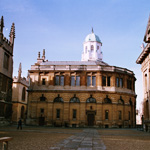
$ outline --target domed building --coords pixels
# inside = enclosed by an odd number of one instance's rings
[[[101,50],[102,44],[99,37],[94,33],[92,28],[92,33],[86,36],[85,40],[83,44],[83,50],[82,57],[81,61],[51,61],[45,60],[45,51],[44,49],[42,57],[38,54],[37,62],[33,65],[29,71],[30,77],[30,86],[28,90],[28,111],[26,123],[30,125],[60,126],[73,127],[87,127],[89,126],[105,128],[118,128],[135,127],[136,114],[135,110],[136,106],[135,81],[136,80],[133,72],[127,69],[109,65],[103,61],[102,52]]]

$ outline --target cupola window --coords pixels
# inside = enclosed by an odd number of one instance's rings
[[[92,44],[91,46],[91,50],[94,50],[94,46]]]

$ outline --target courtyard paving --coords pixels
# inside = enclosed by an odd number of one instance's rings
[[[25,126],[24,125],[23,130],[18,130],[17,131],[16,126],[11,126],[7,127],[0,127],[0,137],[11,137],[14,139],[13,140],[9,142],[9,150],[150,150],[150,133],[148,133],[134,129],[109,129],[77,128],[60,128],[38,127],[33,127]]]

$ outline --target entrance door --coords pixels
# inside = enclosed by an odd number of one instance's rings
[[[88,121],[88,126],[93,126],[94,124],[95,118],[95,114],[88,114],[88,119],[87,117]]]
[[[45,121],[45,117],[39,117],[39,125],[42,126],[44,125]]]

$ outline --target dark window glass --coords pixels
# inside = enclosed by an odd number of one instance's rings
[[[2,91],[6,92],[8,84],[8,78],[5,76],[3,76],[2,83]]]
[[[128,115],[129,121],[130,119],[130,112],[129,110]]]
[[[108,119],[109,117],[108,118],[109,112],[107,109],[105,112],[105,119]]]
[[[119,87],[119,78],[117,76],[116,81],[116,86]]]
[[[75,86],[75,76],[71,76],[71,86]]]
[[[41,109],[41,113],[44,113],[44,109],[42,107]]]
[[[132,88],[132,81],[131,80],[127,80],[127,88],[131,90]]]
[[[120,87],[123,87],[123,80],[124,79],[120,78]]]
[[[96,76],[92,76],[92,86],[96,86]]]
[[[60,117],[60,109],[57,109],[56,112],[56,118],[59,119]]]
[[[3,67],[8,70],[9,66],[9,55],[5,53],[4,52],[4,56]]]
[[[102,76],[102,86],[106,86],[106,76]]]
[[[94,50],[94,46],[92,44],[91,46],[91,50]]]
[[[25,92],[25,87],[23,87],[22,92],[22,99],[24,102],[25,98],[25,94],[26,90]]]
[[[42,85],[45,85],[45,78],[43,78],[42,81]]]
[[[60,76],[56,75],[55,80],[55,85],[59,85],[59,77]]]
[[[110,81],[111,77],[107,77],[107,86],[110,86]]]
[[[43,93],[41,97],[40,96],[40,101],[45,101],[47,99],[43,96],[45,95]]]
[[[76,76],[76,86],[80,86],[80,76]]]
[[[122,118],[122,113],[123,112],[119,111],[119,120],[123,119]]]
[[[61,76],[60,79],[60,85],[63,86],[64,86],[64,76]]]
[[[91,76],[87,76],[87,86],[91,86]]]
[[[77,110],[73,109],[73,119],[76,119],[76,111]]]

